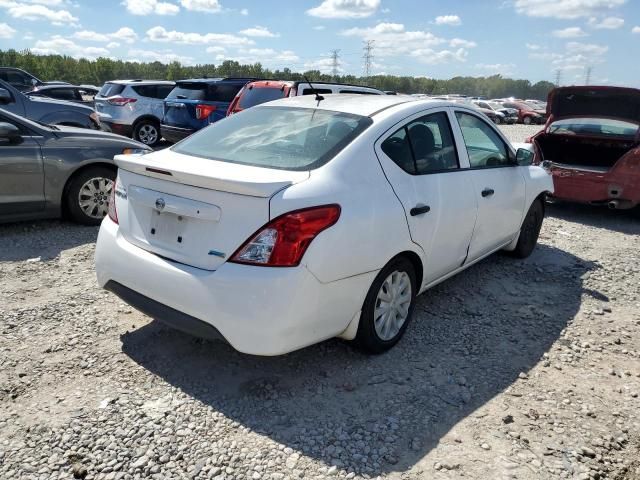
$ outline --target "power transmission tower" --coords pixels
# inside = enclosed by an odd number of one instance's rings
[[[339,49],[335,49],[331,51],[332,67],[332,73],[333,81],[336,81],[338,72],[339,64],[339,54],[340,50]]]
[[[364,58],[364,73],[366,78],[368,79],[371,73],[371,68],[373,59],[373,55],[372,53],[374,44],[374,40],[367,40],[365,42],[363,60]]]
[[[562,75],[562,69],[557,69],[556,72],[555,83],[556,87],[560,86]]]
[[[590,83],[593,66],[588,66],[586,67],[585,78],[585,85],[589,85]]]

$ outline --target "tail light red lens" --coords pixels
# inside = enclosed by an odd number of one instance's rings
[[[260,266],[283,267],[298,266],[309,245],[318,234],[335,224],[339,219],[341,210],[339,205],[333,204],[302,209],[286,213],[269,222],[245,242],[231,257],[230,262]]]
[[[119,106],[123,106],[134,103],[138,100],[134,98],[120,97],[112,97],[106,100],[110,105]]]
[[[110,196],[108,206],[108,216],[113,222],[117,224],[119,223],[118,218],[116,207],[116,198],[115,196],[117,180],[113,182]]]
[[[196,114],[196,118],[199,120],[206,119],[211,113],[215,111],[217,107],[213,105],[208,105],[201,104],[197,105],[195,110]]]

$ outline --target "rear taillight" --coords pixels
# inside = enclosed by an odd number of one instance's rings
[[[117,96],[116,97],[112,97],[106,100],[110,105],[119,106],[123,106],[134,103],[138,100],[134,98],[123,97]]]
[[[108,216],[113,222],[117,224],[119,223],[117,214],[115,193],[116,191],[117,180],[113,182],[110,196],[108,202]]]
[[[215,111],[217,107],[213,105],[208,105],[200,104],[196,106],[195,110],[197,119],[200,120],[208,118],[211,113]]]
[[[319,233],[335,224],[339,219],[341,210],[339,205],[333,204],[302,209],[290,212],[282,215],[269,222],[245,242],[231,257],[230,262],[260,266],[287,267],[298,266],[309,245]]]

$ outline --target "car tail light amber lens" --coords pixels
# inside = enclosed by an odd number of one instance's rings
[[[107,99],[107,101],[110,105],[119,106],[123,106],[134,103],[138,100],[134,98],[120,97],[114,97]]]
[[[217,107],[213,105],[208,105],[200,104],[198,105],[197,105],[195,110],[197,119],[200,120],[207,118],[211,113],[215,111]]]
[[[284,267],[298,266],[309,245],[318,234],[335,224],[339,219],[341,210],[339,205],[333,204],[302,209],[286,213],[269,222],[245,242],[231,257],[230,262],[261,266]]]

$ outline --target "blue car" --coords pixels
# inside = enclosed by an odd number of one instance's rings
[[[161,127],[161,133],[165,140],[174,143],[207,126],[225,117],[228,107],[242,87],[255,78],[233,78],[215,78],[193,79],[177,81],[175,86],[164,101],[164,109]]]

